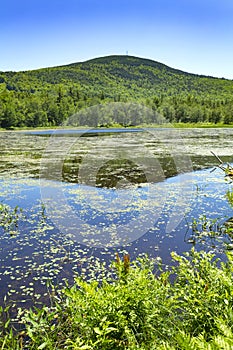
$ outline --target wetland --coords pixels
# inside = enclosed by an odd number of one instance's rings
[[[224,162],[232,163],[233,129],[177,129],[110,129],[42,131],[0,132],[1,144],[0,167],[0,203],[1,207],[0,248],[0,304],[11,303],[17,306],[24,305],[28,306],[46,303],[54,286],[61,288],[67,283],[72,284],[75,275],[85,275],[93,269],[101,270],[101,266],[114,259],[116,252],[120,254],[127,252],[133,260],[144,253],[153,258],[162,258],[163,263],[168,266],[171,262],[170,252],[175,251],[180,254],[194,246],[198,250],[204,249],[213,252],[224,261],[225,250],[233,247],[231,237],[225,225],[232,217],[231,195],[232,187],[231,183],[220,169],[215,169],[217,161],[210,152],[214,151]]]

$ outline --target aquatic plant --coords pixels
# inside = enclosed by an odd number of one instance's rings
[[[9,206],[5,204],[1,203],[0,204],[0,227],[3,227],[5,231],[7,231],[12,235],[16,234],[17,232],[18,223],[20,216],[21,213],[22,215],[22,209],[17,206],[14,208],[13,209]]]

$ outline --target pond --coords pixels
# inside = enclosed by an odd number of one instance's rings
[[[0,170],[0,203],[5,204],[1,219],[0,238],[0,304],[11,302],[17,305],[37,305],[48,300],[52,283],[62,289],[66,281],[71,284],[75,274],[83,274],[114,259],[116,252],[122,253],[128,252],[132,259],[145,252],[151,257],[161,257],[165,265],[171,264],[170,256],[171,250],[180,253],[189,250],[192,246],[214,252],[223,260],[225,249],[232,249],[231,235],[225,230],[218,230],[221,234],[213,233],[233,215],[229,199],[232,188],[231,182],[224,178],[224,172],[217,168],[213,171],[218,162],[210,151],[214,151],[224,162],[232,162],[233,129],[167,129],[110,129],[42,131],[24,132],[4,132],[0,133],[1,143]]]

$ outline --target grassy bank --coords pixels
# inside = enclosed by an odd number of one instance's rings
[[[143,124],[137,127],[148,128],[159,128],[157,127],[169,128],[173,127],[174,128],[232,128],[233,126],[233,124],[216,123],[186,123],[178,122],[180,123],[173,122],[175,123],[170,123],[166,124],[166,123],[158,125],[159,124]]]
[[[140,350],[175,349],[195,350],[202,349],[233,349],[233,282],[232,278],[233,266],[233,256],[229,253],[227,263],[220,263],[210,254],[204,252],[198,253],[194,250],[189,254],[182,256],[172,253],[173,259],[176,263],[176,267],[166,270],[159,259],[155,261],[142,258],[130,263],[127,255],[121,262],[119,256],[111,267],[102,269],[101,276],[95,268],[90,274],[88,282],[77,276],[75,286],[69,287],[51,299],[51,306],[28,311],[20,311],[22,327],[21,331],[14,335],[9,329],[8,322],[1,322],[2,330],[0,340],[0,349],[44,349],[53,350],[58,349],[93,350],[142,349]],[[175,274],[176,278],[170,279]],[[156,265],[156,274],[154,270]]]
[[[0,128],[0,132],[3,131],[38,131],[49,130],[70,129],[74,129],[88,130],[92,129],[105,128],[110,130],[114,128],[122,129],[133,128],[168,128],[223,128],[233,128],[233,124],[216,123],[183,123],[179,122],[181,123],[177,123],[149,124],[144,124],[136,125],[124,126],[120,124],[114,124],[110,125],[93,127],[89,126],[82,126],[78,127],[66,126],[38,127],[34,128],[28,127],[23,127],[19,128],[17,127],[13,127],[9,129],[6,129]]]
[[[233,126],[233,124],[216,123],[172,123],[173,127],[178,128],[232,128]]]

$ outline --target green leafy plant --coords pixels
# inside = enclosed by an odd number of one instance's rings
[[[9,321],[2,324],[2,331],[0,341],[0,349],[40,349],[99,350],[124,349],[129,350],[182,349],[186,350],[211,349],[232,349],[233,310],[233,255],[228,251],[228,262],[221,262],[212,254],[193,250],[182,256],[172,252],[172,258],[177,265],[169,270],[162,265],[161,260],[153,260],[143,257],[130,262],[128,254],[121,259],[118,255],[116,261],[106,268],[106,279],[102,273],[103,278],[101,282],[92,274],[86,279],[80,276],[75,279],[75,285],[66,288],[54,297],[51,307],[46,306],[32,310],[20,310],[20,321],[25,327],[23,337],[13,333],[9,326]]]

